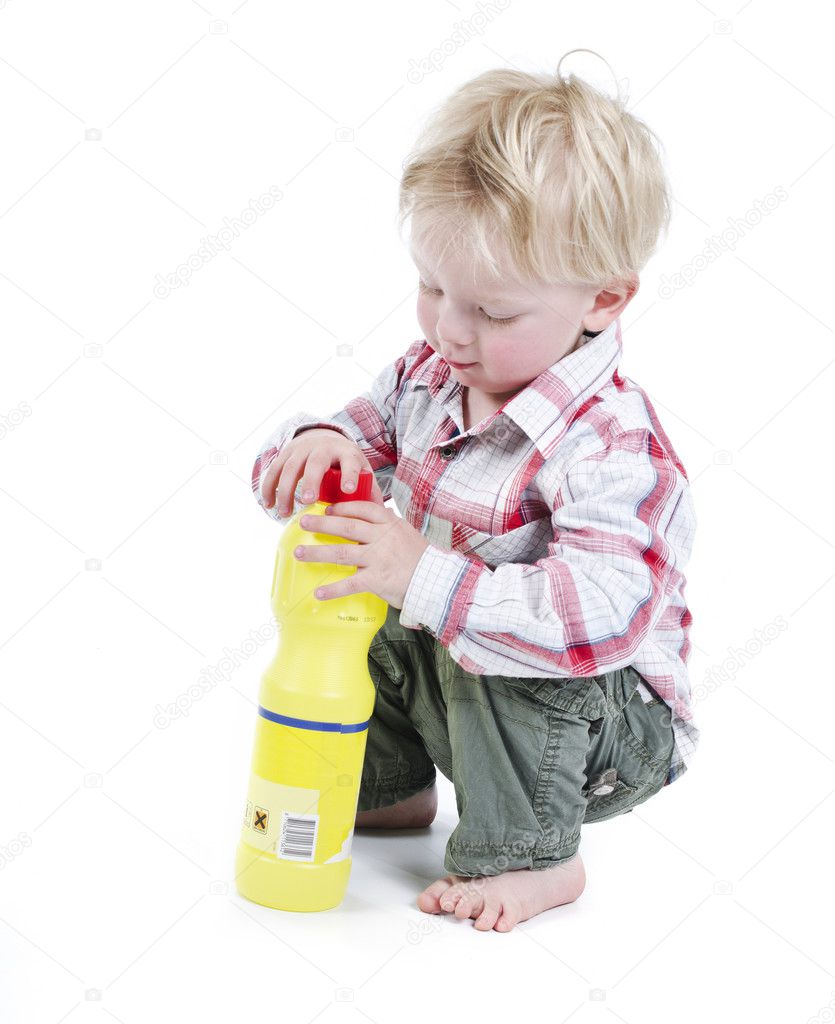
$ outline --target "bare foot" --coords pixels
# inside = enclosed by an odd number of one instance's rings
[[[495,876],[464,876],[451,874],[434,882],[418,896],[418,906],[424,912],[434,914],[453,911],[458,919],[476,918],[474,927],[479,930],[509,931],[518,923],[554,907],[575,901],[585,888],[585,870],[578,852],[573,858],[550,868],[538,870],[524,869],[511,870]]]
[[[434,819],[437,812],[437,788],[434,784],[430,788],[422,791],[396,804],[357,813],[355,823],[356,827],[368,827],[394,829],[401,828],[416,828],[427,827]]]

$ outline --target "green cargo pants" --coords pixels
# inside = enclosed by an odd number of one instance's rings
[[[454,785],[459,821],[447,843],[443,865],[448,872],[467,876],[495,874],[521,868],[544,869],[573,857],[579,848],[581,824],[601,821],[631,810],[663,788],[674,752],[670,708],[657,697],[646,704],[635,690],[642,677],[631,666],[594,677],[561,678],[476,675],[464,671],[430,632],[403,627],[399,621],[400,610],[390,606],[387,618],[370,645],[367,664],[376,689],[376,701],[369,727],[358,805],[358,812],[395,804],[434,784],[437,767]]]

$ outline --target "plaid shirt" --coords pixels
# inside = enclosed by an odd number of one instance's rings
[[[392,498],[400,514],[430,541],[415,569],[398,619],[404,627],[428,630],[466,671],[477,674],[541,677],[587,677],[631,665],[644,677],[638,689],[644,702],[659,696],[671,709],[675,747],[666,786],[686,770],[700,738],[692,717],[688,671],[690,613],[683,595],[696,521],[688,478],[644,390],[616,370],[622,353],[621,323],[617,320],[596,336],[583,335],[579,347],[555,363],[492,414],[465,431],[462,418],[462,388],[443,359],[421,338],[381,371],[367,391],[327,418],[302,411],[281,423],[261,447],[252,472],[252,489],[263,509],[260,477],[288,440],[309,427],[333,427],[357,443],[373,469],[385,499]],[[273,508],[264,511],[279,522],[289,521]]]

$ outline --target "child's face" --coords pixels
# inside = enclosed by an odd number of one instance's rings
[[[603,328],[590,325],[584,329],[583,319],[594,306],[599,289],[593,286],[548,286],[503,275],[499,280],[480,275],[473,286],[470,266],[449,248],[440,265],[433,262],[432,256],[413,244],[412,257],[420,273],[417,313],[420,326],[429,345],[447,361],[475,364],[462,370],[451,366],[452,375],[472,391],[499,403],[520,391],[544,370],[574,349],[583,329],[598,330]]]

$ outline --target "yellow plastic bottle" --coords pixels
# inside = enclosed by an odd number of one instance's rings
[[[331,584],[356,572],[356,567],[300,561],[292,555],[297,544],[357,542],[301,529],[298,520],[305,511],[321,515],[328,504],[345,500],[371,500],[372,472],[361,471],[356,492],[341,492],[341,470],[332,467],[325,472],[317,501],[297,512],[284,529],[279,540],[271,593],[272,608],[280,629],[278,651],[262,676],[250,778],[243,825],[236,856],[236,882],[239,894],[261,905],[288,911],[322,911],[339,905],[344,898],[352,862],[350,853],[369,723],[375,700],[375,689],[368,670],[368,650],[388,611],[387,603],[371,592],[322,600],[314,598],[315,587]]]

